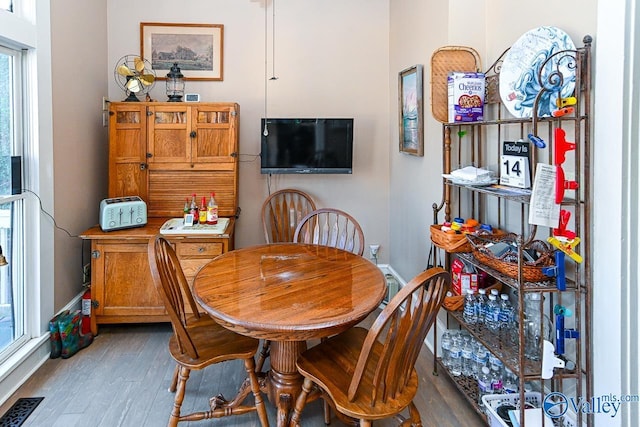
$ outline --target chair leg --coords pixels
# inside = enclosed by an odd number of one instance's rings
[[[245,368],[249,377],[251,390],[254,396],[255,404],[259,419],[262,427],[268,427],[269,425],[268,418],[265,405],[260,389],[256,372],[256,365],[253,357],[249,357],[251,358],[245,359]]]
[[[297,399],[295,405],[294,411],[290,419],[289,427],[300,427],[300,416],[303,409],[306,403],[306,399],[312,388],[313,383],[309,378],[305,378],[303,383],[302,390]]]
[[[331,423],[331,410],[328,402],[324,399],[323,400],[324,420],[325,424],[328,425]]]
[[[186,386],[186,383],[189,378],[190,374],[190,369],[185,367],[180,366],[179,373],[176,395],[175,394],[174,404],[169,421],[168,427],[177,427],[180,417],[180,411],[184,398]]]
[[[270,349],[270,341],[268,340],[264,340],[258,357],[258,361],[256,363],[256,372],[262,372],[263,366],[266,359],[269,355]]]
[[[173,374],[172,381],[168,390],[168,391],[173,393],[174,392],[176,391],[177,381],[178,383],[178,378],[180,367],[179,365],[176,365],[175,369]]]
[[[331,423],[331,410],[329,405],[327,401],[323,399],[323,403],[324,419],[325,424],[328,425]],[[322,342],[326,341],[329,337],[323,337],[322,336],[321,341]]]
[[[411,424],[412,427],[422,427],[422,424],[420,414],[412,400],[409,406],[409,409]]]

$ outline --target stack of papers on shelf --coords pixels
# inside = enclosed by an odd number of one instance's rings
[[[471,166],[468,166],[463,168],[452,171],[450,174],[443,174],[442,176],[451,180],[454,184],[471,185],[489,185],[498,181],[493,176],[493,172],[488,170]]]

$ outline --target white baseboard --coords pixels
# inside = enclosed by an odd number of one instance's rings
[[[22,385],[49,359],[51,349],[49,339],[49,331],[45,331],[42,335],[31,339],[26,343],[17,351],[0,365],[0,405],[7,401],[18,389]],[[61,311],[66,310],[74,310],[80,308],[82,292],[70,301]]]

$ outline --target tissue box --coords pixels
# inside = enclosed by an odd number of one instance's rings
[[[484,73],[476,72],[450,72],[447,79],[448,85],[448,121],[451,123],[483,121],[484,100],[485,92],[485,77]]]

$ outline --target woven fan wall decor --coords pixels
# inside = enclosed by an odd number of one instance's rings
[[[480,71],[481,64],[479,54],[473,48],[461,46],[446,46],[438,49],[433,53],[431,60],[431,104],[432,114],[435,119],[442,123],[448,122],[448,100],[447,77],[449,73],[454,71],[465,72],[475,72]]]

